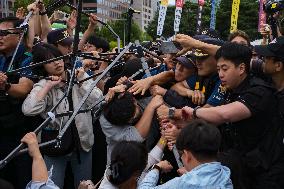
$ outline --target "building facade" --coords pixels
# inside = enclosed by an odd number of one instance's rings
[[[14,14],[14,11],[13,11],[15,0],[1,0],[0,3],[0,18],[11,16],[15,15]]]
[[[129,5],[129,0],[97,0],[97,13],[98,17],[102,19],[102,21],[107,22],[105,21],[121,19],[122,18],[122,14],[127,12]]]
[[[132,7],[136,10],[141,12],[139,13],[141,14],[135,13],[133,17],[135,22],[136,22],[143,31],[145,31],[145,29],[148,25],[154,18],[155,15],[158,8],[159,1],[157,0],[134,0]]]

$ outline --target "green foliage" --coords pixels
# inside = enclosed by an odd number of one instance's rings
[[[258,12],[259,10],[258,1],[254,0],[241,0],[239,11],[238,20],[238,29],[245,31],[250,37],[252,40],[256,39],[260,37],[257,30],[258,24]],[[220,5],[220,7],[218,10],[216,20],[216,27],[221,34],[222,36],[226,37],[229,35],[229,31],[231,22],[231,18],[232,0],[223,0]]]
[[[112,21],[108,22],[108,23],[119,36],[122,41],[124,39],[124,35],[125,33],[125,38],[127,38],[127,24],[125,20],[119,20],[115,21]],[[149,39],[149,36],[147,35],[143,35],[143,33],[142,31],[136,23],[132,22],[131,31],[132,29],[131,36],[131,41],[140,40],[140,41],[144,39]],[[96,34],[99,36],[103,37],[109,41],[113,41],[115,40],[115,36],[105,27],[101,27],[101,28]]]
[[[258,18],[258,10],[259,8],[257,0],[241,0],[238,21],[238,28],[247,32],[251,39],[255,39],[259,37],[257,30]],[[196,3],[186,2],[183,8],[182,16],[180,26],[180,33],[191,35],[195,34],[197,22],[197,13],[198,7]],[[232,0],[222,0],[216,14],[216,31],[217,29],[225,40],[229,34],[231,16],[232,4]],[[163,37],[169,37],[174,34],[173,27],[175,11],[175,6],[169,6],[167,12],[163,33]],[[204,6],[202,16],[202,27],[207,29],[210,25],[211,7],[211,0],[207,0]],[[158,15],[158,11],[155,16],[153,22],[149,23],[148,28],[146,28],[147,33],[153,38],[157,38],[156,34]]]
[[[19,8],[21,7],[26,8],[27,8],[28,5],[36,1],[32,0],[16,0],[14,6],[14,11],[15,11]],[[50,2],[52,1],[50,0],[43,0],[44,4],[46,5]]]

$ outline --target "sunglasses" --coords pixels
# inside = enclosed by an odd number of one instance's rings
[[[18,32],[12,32],[8,30],[0,30],[0,36],[6,36],[12,34],[21,34]]]

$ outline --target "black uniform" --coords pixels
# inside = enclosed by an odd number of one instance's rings
[[[28,117],[24,116],[21,110],[23,99],[15,98],[9,95],[4,91],[0,91],[0,158],[1,160],[7,156],[16,146],[20,144],[20,139],[28,132],[33,131],[35,127],[39,125],[41,120],[39,117]],[[24,188],[31,179],[31,159],[28,154],[18,156],[7,164],[4,168],[0,170],[0,177],[12,183],[14,187],[20,189]],[[21,45],[17,54],[13,65],[13,69],[15,69],[26,66],[30,63],[32,58],[30,54],[24,53],[24,49]],[[13,84],[17,84],[21,76],[27,77],[31,73],[27,70],[25,70],[19,75],[8,75],[8,82]],[[1,67],[0,71],[5,72],[12,57],[5,57],[0,55],[0,61]]]
[[[231,168],[232,172],[232,177],[234,188],[284,188],[283,181],[284,172],[282,167],[284,166],[283,155],[282,131],[282,127],[277,120],[277,99],[275,95],[275,89],[273,88],[262,80],[258,78],[248,76],[234,91],[230,92],[227,98],[226,103],[238,101],[244,104],[251,111],[251,117],[237,122],[225,124],[220,127],[223,139],[221,156],[220,160]]]

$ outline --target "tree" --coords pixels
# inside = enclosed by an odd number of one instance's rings
[[[14,9],[15,13],[17,9],[21,7],[26,8],[27,8],[28,5],[34,2],[34,0],[16,0],[15,2]],[[88,17],[87,17],[83,15],[82,14],[81,25],[81,31],[84,31],[87,27],[89,22]],[[57,8],[62,11],[67,13],[71,13],[72,9],[67,6],[64,6]],[[45,6],[46,7],[55,0],[43,0],[43,2]],[[48,16],[51,16],[52,13],[48,13]]]
[[[190,35],[194,35],[196,30],[197,20],[197,12],[198,8],[197,4],[192,3],[190,2],[186,2],[183,8],[183,10],[180,25],[180,32],[178,33],[182,33]],[[163,36],[165,37],[169,37],[173,35],[174,35],[173,26],[175,14],[175,6],[169,6],[167,10],[167,13],[164,25]],[[153,38],[156,38],[157,24],[158,17],[159,13],[157,12],[152,22],[151,21],[146,29],[147,33]],[[208,26],[210,21],[210,10],[211,5],[207,4],[205,4],[203,10],[203,18],[202,16],[203,21],[202,25],[204,26]]]
[[[127,28],[123,28],[128,25],[125,22],[125,20],[118,20],[116,21],[112,21],[108,22],[108,23],[119,36],[122,41],[124,37],[124,30],[126,35],[127,35]],[[132,22],[131,35],[131,41],[139,40],[141,41],[149,39],[149,37],[145,36],[142,31],[136,23]],[[115,36],[105,27],[101,27],[101,29],[95,34],[102,37],[103,37],[109,41],[115,41]]]
[[[241,0],[238,21],[238,28],[247,32],[251,39],[255,39],[259,37],[257,30],[258,16],[258,11],[259,7],[258,4],[258,0]],[[222,0],[216,14],[216,31],[217,29],[225,40],[229,34],[231,16],[232,4],[232,0]],[[186,2],[183,8],[182,16],[180,26],[180,32],[185,34],[194,35],[196,30],[197,11],[198,7],[197,4]],[[167,11],[166,20],[164,26],[163,37],[169,37],[174,34],[173,27],[174,18],[175,10],[175,6],[169,6]],[[203,28],[208,28],[210,24],[211,0],[207,0],[204,6],[202,16],[202,24]],[[148,28],[146,28],[147,33],[152,37],[157,38],[156,34],[158,15],[158,11],[155,16],[153,21],[149,23]]]
[[[258,1],[254,0],[241,0],[239,11],[238,20],[238,29],[245,31],[250,37],[252,39],[256,39],[260,37],[257,30],[258,24],[258,10],[259,8]],[[231,18],[232,2],[234,0],[223,0],[220,5],[220,8],[216,11],[218,11],[216,19],[216,27],[222,36],[227,37],[228,36],[231,22]]]

